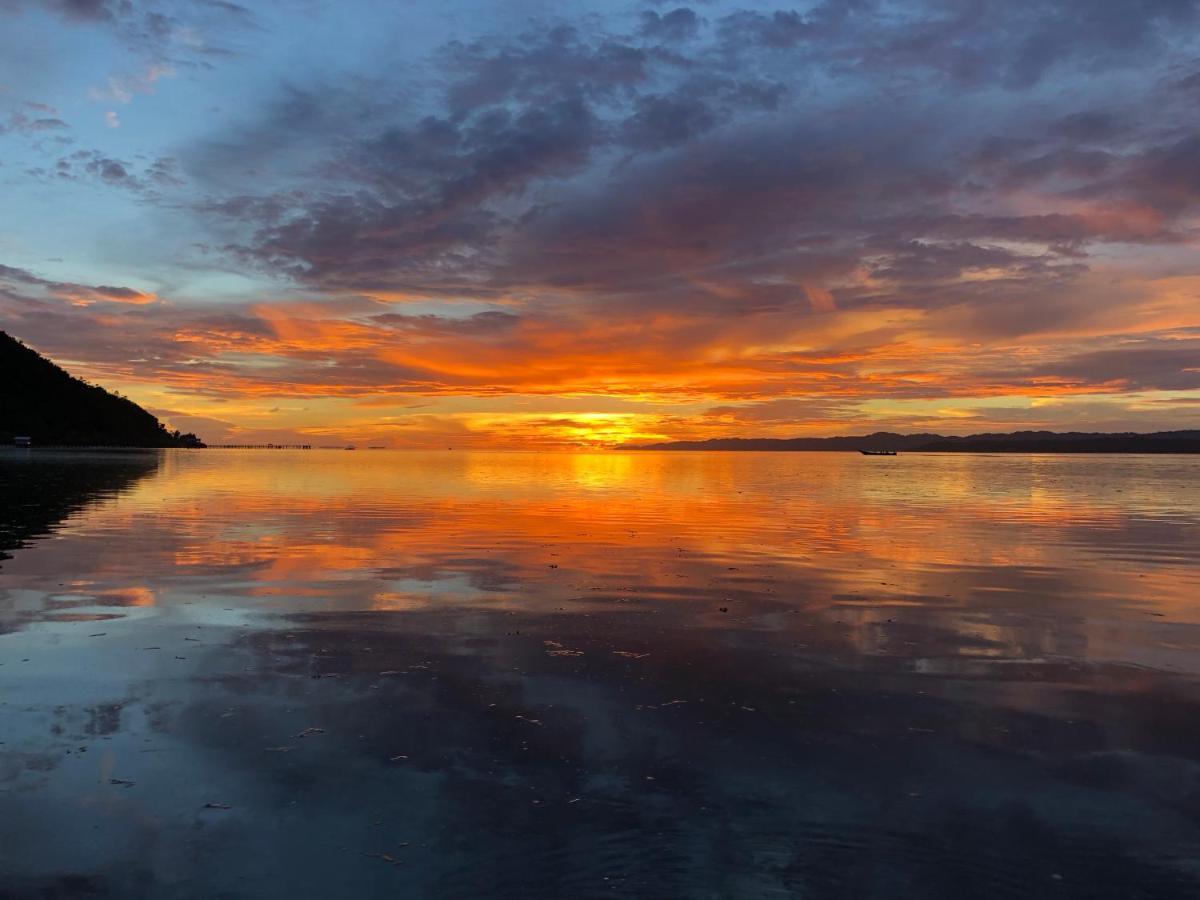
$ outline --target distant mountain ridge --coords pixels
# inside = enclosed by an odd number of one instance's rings
[[[151,414],[130,400],[78,379],[8,334],[0,330],[0,444],[11,444],[17,436],[30,436],[34,446],[112,446],[160,448],[205,446],[195,435],[169,431]]]
[[[698,441],[664,442],[646,445],[627,445],[622,449],[637,450],[805,451],[841,451],[880,450],[938,452],[1047,452],[1200,453],[1200,430],[1181,430],[1141,434],[1033,431],[1021,431],[1009,433],[984,433],[965,436],[947,436],[930,433],[906,434],[880,432],[864,435],[821,438],[721,438]]]

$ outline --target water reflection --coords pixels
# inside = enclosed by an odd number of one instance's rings
[[[1193,459],[904,457],[883,461],[838,455],[240,454],[174,453],[123,497],[79,514],[68,531],[18,554],[0,574],[0,738],[0,893],[131,896],[655,896],[1180,896],[1200,889],[1200,745],[1196,688],[1199,471]]]
[[[158,452],[92,453],[61,453],[0,450],[0,560],[11,559],[10,551],[26,546],[28,542],[52,533],[58,525],[90,504],[120,495],[157,470],[159,459]]]

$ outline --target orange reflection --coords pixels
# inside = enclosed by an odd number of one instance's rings
[[[623,610],[681,619],[686,629],[757,629],[789,633],[796,642],[831,641],[864,659],[876,655],[909,657],[929,671],[988,663],[1035,662],[1057,655],[1191,667],[1199,656],[1182,630],[1166,641],[1152,627],[1158,620],[1199,624],[1200,550],[1191,539],[1200,492],[1193,458],[955,456],[910,454],[882,461],[851,454],[209,451],[166,453],[158,470],[116,501],[96,504],[74,519],[69,533],[4,567],[10,587],[68,568],[80,575],[41,604],[60,623],[100,606],[155,606],[159,614],[264,606],[279,611],[476,610],[599,615]],[[904,628],[923,637],[906,645]]]
[[[1021,612],[1074,609],[1084,619],[1092,602],[1200,621],[1191,599],[1200,584],[1195,556],[1152,511],[1165,500],[1151,472],[1116,496],[1077,458],[899,457],[888,465],[845,454],[476,453],[244,453],[173,454],[170,472],[139,487],[133,510],[109,512],[109,522],[135,527],[138,507],[154,508],[165,526],[145,539],[159,541],[182,577],[232,578],[245,595],[324,598],[366,606],[453,602],[561,604],[624,595],[674,604],[731,596],[794,596],[796,603],[865,621],[904,606],[947,618],[954,628],[966,628],[974,603]],[[1002,629],[986,639],[1009,645]],[[1089,490],[1070,487],[1083,478]]]

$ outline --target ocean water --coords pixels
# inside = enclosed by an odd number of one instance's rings
[[[1200,897],[1200,457],[786,454],[190,451],[101,455],[33,451],[0,455],[0,897],[282,898],[287,897]]]

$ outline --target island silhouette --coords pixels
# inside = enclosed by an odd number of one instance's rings
[[[624,446],[629,450],[706,451],[867,451],[877,453],[907,451],[916,452],[1125,453],[1200,453],[1200,429],[1148,433],[1103,433],[1035,431],[1021,431],[1009,433],[983,433],[964,436],[948,436],[931,433],[904,434],[888,432],[877,432],[865,435],[816,438],[720,438],[696,441],[680,441]]]
[[[5,332],[0,332],[0,444],[29,443],[35,446],[89,446],[149,448],[204,447],[203,442],[195,434],[170,431],[153,415],[129,399],[77,378]]]

